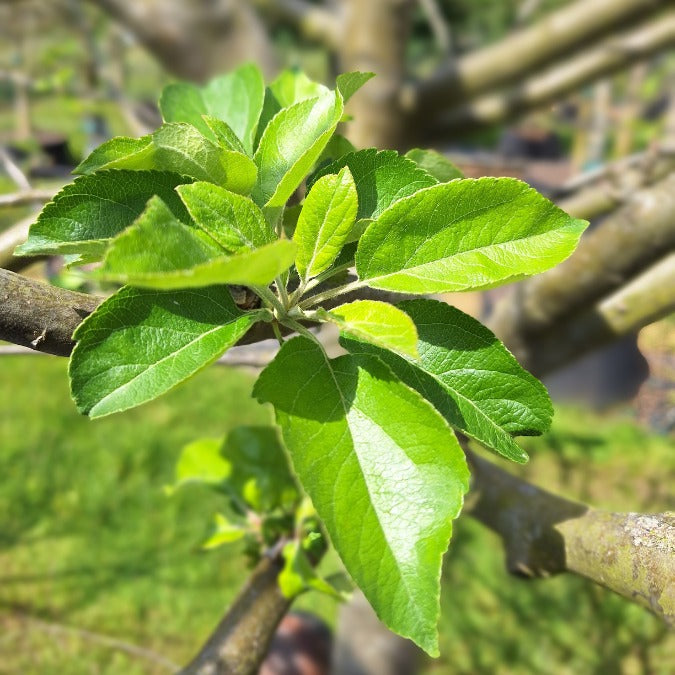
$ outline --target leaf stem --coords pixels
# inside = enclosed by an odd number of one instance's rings
[[[279,298],[283,307],[284,307],[286,311],[291,307],[290,300],[287,291],[286,287],[281,276],[275,278],[275,283],[279,294]]]
[[[252,290],[264,301],[280,315],[284,315],[286,311],[275,294],[270,288],[262,286],[252,286]]]
[[[277,321],[273,321],[271,325],[272,325],[272,329],[276,338],[281,346],[284,344],[284,339],[282,335],[279,327],[279,323]]]
[[[363,281],[359,280],[334,288],[328,290],[308,298],[299,304],[300,309],[305,309],[314,306],[338,296],[358,289],[366,285]]]

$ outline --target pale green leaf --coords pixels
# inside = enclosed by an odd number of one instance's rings
[[[138,171],[151,170],[169,171],[199,180],[212,182],[242,194],[248,194],[256,181],[257,169],[252,160],[242,153],[228,150],[206,138],[193,125],[172,123],[164,125],[151,134],[138,139],[120,137],[111,139],[92,152],[76,169],[76,173],[89,174],[105,169],[122,169]]]
[[[500,341],[481,323],[457,309],[439,301],[420,299],[402,302],[398,306],[413,319],[419,335],[419,360],[406,358],[351,340],[345,340],[344,344],[350,352],[372,354],[383,360],[401,380],[417,390],[438,409],[452,426],[491,449],[514,461],[522,463],[527,461],[527,455],[513,439],[512,435],[538,435],[548,429],[553,411],[546,389],[539,381],[521,367]]]
[[[339,174],[325,176],[315,183],[306,198],[298,219],[293,239],[298,245],[296,266],[302,280],[313,278],[330,267],[340,252],[355,222],[358,207],[357,190],[349,170],[346,166]]]
[[[340,601],[345,600],[345,595],[337,590],[327,581],[318,575],[309,562],[300,542],[292,541],[285,545],[282,551],[284,566],[278,577],[279,586],[284,596],[289,599],[293,599],[305,591],[312,589],[320,592]]]
[[[297,475],[311,498],[345,566],[386,625],[403,636],[411,638],[431,655],[438,655],[436,625],[439,617],[440,567],[451,533],[451,521],[459,513],[468,484],[468,471],[462,450],[443,418],[420,395],[400,382],[379,360],[368,356],[344,356],[329,361],[320,346],[302,336],[286,342],[256,383],[253,394],[261,401],[272,403]]]
[[[389,303],[371,300],[359,300],[333,308],[329,311],[318,310],[318,316],[337,325],[344,334],[373,344],[379,347],[401,353],[414,359],[418,359],[417,344],[418,338],[415,324],[408,314]]]
[[[97,273],[102,278],[140,287],[166,289],[211,286],[217,284],[266,285],[293,264],[296,246],[288,240],[279,240],[255,250],[248,250],[226,257],[215,243],[200,232],[178,221],[158,198],[154,198],[134,224],[113,240],[107,252],[103,265]]]
[[[207,288],[168,292],[152,291],[125,287],[106,300],[79,326],[74,335],[77,343],[71,357],[69,368],[72,395],[80,411],[94,418],[131,408],[158,397],[217,359],[243,336],[259,317],[255,312],[244,313],[236,307],[226,286],[216,286]]]
[[[253,192],[256,201],[269,207],[280,207],[284,205],[319,157],[334,132],[343,112],[343,104],[341,96],[336,92],[330,92],[320,97],[302,101],[277,113],[267,126],[264,132],[254,158],[258,171],[258,181]]]
[[[178,192],[196,224],[213,238],[227,253],[234,253],[243,249],[254,249],[272,243],[276,238],[275,232],[267,222],[261,210],[250,199],[205,182],[200,182],[178,187]]]
[[[487,288],[514,281],[549,269],[568,257],[574,250],[588,222],[572,218],[523,182],[510,178],[458,179],[422,190],[394,204],[370,225],[360,240],[356,256],[356,267],[359,277],[373,287],[401,292],[424,294]]]
[[[205,438],[194,441],[183,447],[175,468],[175,479],[174,488],[190,483],[203,483],[213,485],[220,485],[228,475],[230,470],[229,464],[221,456],[222,439]]]
[[[282,71],[274,81],[268,87],[279,105],[280,109],[289,107],[304,100],[324,96],[330,93],[330,90],[325,86],[308,78],[306,74],[300,70],[296,69],[287,69]]]
[[[371,72],[363,72],[353,71],[355,72],[341,73],[336,79],[336,85],[346,103],[351,97],[357,91],[372,78],[376,75]]]
[[[178,219],[184,222],[190,222],[190,217],[175,191],[176,186],[189,180],[176,174],[161,172],[109,171],[77,178],[74,183],[64,187],[44,209],[30,229],[28,240],[15,251],[17,255],[72,253],[86,254],[88,259],[98,259],[103,255],[110,239],[118,234],[133,222],[143,211],[148,200],[154,195],[158,195]]]
[[[458,178],[464,178],[462,171],[443,155],[431,149],[422,149],[416,148],[408,151],[405,156],[415,162],[417,165],[442,183]]]
[[[207,550],[211,550],[226,544],[234,543],[244,538],[249,530],[245,525],[238,523],[234,523],[222,514],[218,513],[214,519],[214,530],[210,537],[202,544],[202,549]]]
[[[165,122],[186,122],[191,124],[213,139],[211,127],[201,117],[207,115],[223,121],[232,129],[244,146],[247,153],[251,154],[263,103],[265,89],[262,75],[258,67],[253,64],[245,64],[232,72],[215,78],[202,88],[186,83],[176,83],[165,88],[160,99],[160,108]]]

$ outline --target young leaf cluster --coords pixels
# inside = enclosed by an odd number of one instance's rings
[[[393,151],[357,150],[336,133],[347,100],[371,75],[355,72],[339,76],[334,91],[294,71],[286,71],[266,88],[256,66],[246,65],[203,86],[170,84],[159,101],[165,124],[141,139],[115,138],[102,145],[78,166],[80,176],[44,208],[19,254],[64,253],[79,261],[100,261],[95,276],[124,285],[79,326],[70,365],[72,393],[79,410],[94,418],[130,408],[161,395],[222,355],[257,322],[269,322],[283,345],[255,384],[254,397],[273,406],[297,478],[313,504],[349,573],[388,626],[436,655],[440,564],[468,486],[468,466],[453,431],[459,431],[508,459],[523,463],[527,458],[513,436],[540,433],[549,426],[552,409],[546,391],[481,323],[442,302],[420,298],[394,304],[376,300],[341,301],[341,297],[365,287],[412,296],[489,288],[544,271],[571,255],[587,223],[571,218],[524,183],[510,178],[467,179],[439,153],[416,149],[403,156]],[[346,354],[331,360],[309,326],[324,323],[337,325]],[[259,298],[258,307],[245,311],[236,306],[227,288],[233,284],[249,287]],[[288,588],[298,583],[291,570],[306,569],[296,542],[286,550]],[[221,517],[215,543],[237,535],[230,522]],[[193,450],[213,459],[216,472],[226,470],[210,446]],[[278,495],[272,481],[256,496],[263,508],[264,494]],[[281,334],[299,334],[284,342]]]

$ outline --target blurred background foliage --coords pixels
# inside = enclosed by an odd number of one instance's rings
[[[223,436],[234,425],[269,423],[270,413],[249,399],[253,376],[247,371],[216,366],[157,402],[94,424],[77,415],[68,395],[65,362],[56,358],[2,355],[0,427],[0,674],[171,673],[169,661],[180,664],[194,653],[246,576],[245,560],[235,546],[208,553],[199,550],[219,501],[216,494],[194,487],[167,498],[162,487],[172,482],[174,464],[182,445],[199,436]],[[112,135],[139,135],[158,122],[155,103],[165,83],[200,71],[200,79],[231,66],[240,57],[228,31],[208,33],[180,17],[196,17],[208,3],[160,3],[144,0],[125,3],[156,18],[158,32],[174,12],[173,31],[184,34],[186,45],[169,33],[167,50],[153,49],[136,25],[114,19],[118,2],[67,0],[6,0],[0,3],[0,144],[34,188],[54,192],[69,179],[69,171],[88,151]],[[655,617],[596,586],[569,576],[534,582],[517,581],[504,570],[502,547],[496,537],[470,519],[460,519],[443,574],[441,658],[424,666],[434,673],[667,674],[675,670],[674,638]],[[615,384],[586,391],[551,379],[552,392],[577,401],[577,407],[561,404],[551,433],[522,443],[534,458],[523,474],[536,484],[605,509],[648,511],[675,510],[672,488],[675,471],[673,456],[675,349],[673,318],[647,328],[628,346],[643,368],[617,398]],[[588,82],[515,118],[439,135],[434,145],[454,158],[470,174],[518,175],[553,195],[576,175],[653,147],[663,140],[674,103],[675,56],[671,45],[632,65]],[[570,4],[564,0],[422,0],[411,5],[410,33],[404,44],[405,79],[428,76],[446,61],[486,47]],[[329,84],[344,62],[280,11],[288,2],[220,3],[257,14],[251,32],[235,26],[269,72],[281,66],[297,66]],[[185,55],[201,34],[204,42],[231,39],[232,50],[190,66]],[[0,232],[33,215],[39,202],[0,208]],[[336,609],[332,600],[309,595],[298,603],[334,624]],[[78,288],[82,279],[53,265],[45,270],[54,282]],[[453,298],[474,315],[486,311],[484,297]],[[0,169],[0,196],[17,192],[16,180]],[[625,353],[606,366],[623,373]],[[26,269],[26,274],[44,276],[44,262]],[[319,8],[340,5],[335,1],[308,3]],[[264,31],[262,47],[256,42],[260,26]],[[174,60],[167,55],[175,39]],[[629,381],[634,367],[624,366]]]

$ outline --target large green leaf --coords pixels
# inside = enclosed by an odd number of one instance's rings
[[[151,134],[138,139],[120,137],[109,140],[93,151],[76,169],[76,173],[89,174],[105,169],[148,170],[168,171],[217,184],[242,194],[248,194],[255,183],[257,175],[257,168],[251,159],[242,153],[225,149],[221,144],[215,144],[204,136],[191,124],[165,124]]]
[[[433,150],[415,148],[410,150],[406,153],[405,157],[414,161],[417,165],[435,178],[440,182],[447,182],[456,178],[463,178],[464,176],[461,170],[443,155]]]
[[[344,155],[338,160],[320,169],[309,181],[309,187],[313,186],[315,181],[326,175],[336,173],[346,166],[350,169],[357,187],[359,207],[357,217],[358,221],[350,236],[348,241],[357,241],[372,220],[377,217],[393,203],[422,189],[437,184],[437,180],[420,168],[412,161],[391,150],[381,151],[374,149],[368,149]]]
[[[330,267],[338,255],[355,222],[358,207],[357,190],[349,170],[346,166],[339,174],[325,176],[315,183],[308,195],[299,216],[293,237],[298,246],[296,265],[301,278],[305,280],[316,276]]]
[[[93,175],[80,177],[57,194],[52,202],[46,205],[35,223],[30,228],[28,240],[16,250],[16,255],[26,255],[68,253],[82,253],[88,259],[98,259],[103,255],[110,239],[118,234],[134,221],[144,209],[148,200],[154,195],[158,195],[177,218],[184,222],[190,222],[190,217],[175,191],[176,186],[189,180],[176,174],[164,172],[107,171]]]
[[[523,182],[508,177],[455,180],[422,190],[394,204],[369,226],[360,240],[356,256],[356,267],[359,277],[373,287],[395,291],[420,294],[488,288],[541,272],[559,263],[572,253],[587,222],[570,217]]]
[[[330,92],[319,97],[305,100],[283,109],[274,116],[265,129],[254,157],[258,170],[258,181],[253,192],[256,201],[269,207],[279,207],[283,206],[317,160],[334,132],[343,112],[343,101],[338,92]]]
[[[160,107],[164,120],[168,122],[186,122],[192,124],[208,137],[213,138],[211,126],[202,119],[204,114],[223,121],[232,129],[244,146],[247,152],[251,154],[262,107],[265,89],[262,75],[258,67],[252,64],[245,64],[229,74],[217,77],[202,88],[186,83],[171,84],[164,89],[160,101]]]
[[[342,333],[386,349],[406,355],[414,359],[418,357],[417,345],[418,337],[414,322],[406,313],[386,302],[370,300],[359,300],[336,307],[330,311],[318,310],[318,315],[325,320],[333,323],[339,327]]]
[[[199,182],[178,187],[178,192],[196,224],[211,236],[227,253],[234,253],[243,249],[254,249],[272,243],[276,238],[275,232],[267,222],[261,210],[250,199],[205,182]]]
[[[553,411],[546,389],[539,381],[521,367],[500,341],[481,323],[457,309],[438,301],[421,299],[402,302],[398,306],[413,319],[419,335],[419,360],[408,359],[354,340],[345,340],[344,344],[350,352],[373,354],[383,360],[402,381],[415,388],[440,411],[451,425],[491,449],[516,462],[527,462],[527,454],[516,444],[511,435],[537,435],[548,429]]]
[[[143,213],[134,224],[118,236],[111,244],[99,273],[103,278],[141,287],[165,289],[210,286],[216,284],[266,285],[292,264],[295,256],[295,244],[286,240],[279,240],[255,250],[245,250],[241,253],[226,257],[214,242],[198,231],[178,221],[159,198],[154,198]]]
[[[440,573],[441,559],[451,535],[451,521],[459,513],[468,484],[468,472],[461,447],[441,416],[418,394],[397,380],[381,362],[369,356],[344,356],[329,361],[319,345],[301,336],[284,344],[274,361],[263,371],[253,391],[260,401],[272,403],[294,466],[347,569],[387,626],[412,639],[433,656],[438,653],[436,627],[439,613]]]
[[[77,343],[70,360],[71,392],[79,410],[93,418],[128,409],[158,397],[215,360],[240,339],[259,317],[255,312],[244,313],[236,307],[226,286],[215,286],[201,289],[168,292],[154,291],[125,287],[102,303],[78,328],[74,335]]]

